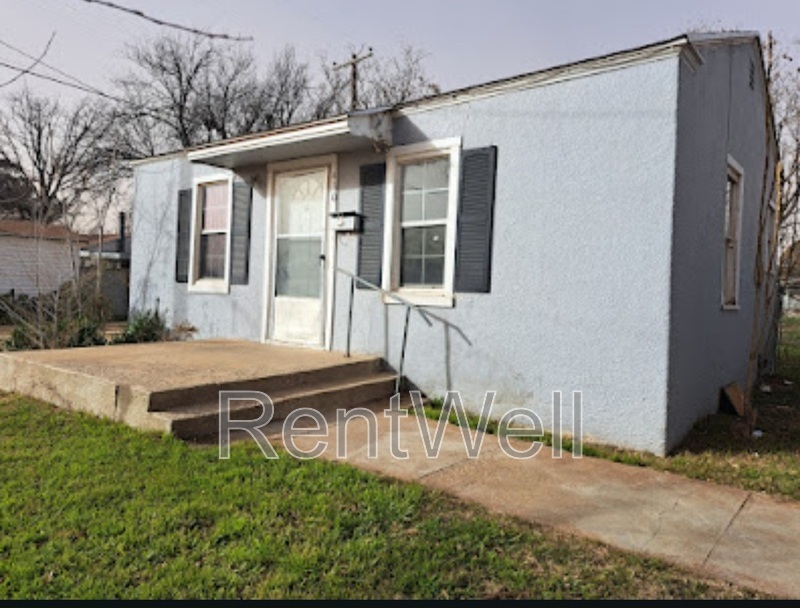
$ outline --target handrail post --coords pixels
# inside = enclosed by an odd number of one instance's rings
[[[404,364],[407,342],[410,317],[411,308],[406,306],[403,336],[399,366],[398,374],[395,385],[395,393],[399,393],[403,376]]]
[[[349,304],[347,333],[346,346],[346,353],[345,355],[348,359],[351,355],[351,345],[352,323],[354,302],[355,284],[355,278],[351,276],[350,279]]]

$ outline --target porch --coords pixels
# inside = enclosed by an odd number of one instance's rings
[[[0,353],[0,389],[40,399],[61,408],[87,412],[141,429],[171,433],[182,438],[200,438],[213,435],[218,428],[220,390],[241,390],[260,391],[269,395],[275,406],[274,421],[280,421],[297,407],[313,407],[323,412],[389,398],[394,391],[396,375],[386,370],[381,358],[357,356],[346,357],[340,353],[229,340],[120,345],[60,350]],[[248,419],[260,416],[262,405],[249,401],[232,401],[231,418]]]

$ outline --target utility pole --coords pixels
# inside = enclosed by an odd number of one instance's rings
[[[350,78],[350,91],[351,102],[350,107],[351,111],[357,110],[358,100],[358,64],[363,61],[372,57],[374,52],[370,46],[365,54],[360,55],[352,52],[351,59],[346,62],[339,64],[335,62],[333,63],[334,70],[339,70],[349,66],[351,71]]]

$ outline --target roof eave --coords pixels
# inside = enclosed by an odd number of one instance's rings
[[[297,125],[276,131],[253,135],[187,150],[187,157],[190,161],[218,166],[230,169],[314,154],[324,154],[376,147],[387,147],[392,144],[391,111],[385,107],[373,110],[364,110],[327,120]]]

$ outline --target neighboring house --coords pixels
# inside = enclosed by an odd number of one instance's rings
[[[32,296],[55,291],[66,282],[76,277],[79,267],[80,236],[59,225],[43,225],[30,221],[0,220],[0,295],[10,294]]]
[[[531,409],[550,426],[552,392],[563,391],[563,429],[572,430],[572,391],[581,391],[585,438],[663,454],[676,446],[700,417],[718,410],[720,388],[732,382],[745,384],[755,304],[754,273],[763,187],[770,193],[777,154],[759,39],[753,32],[684,36],[652,45],[411,102],[233,139],[143,161],[136,165],[131,277],[131,309],[159,309],[171,323],[189,321],[201,336],[254,340],[380,355],[399,368],[407,310],[391,296],[416,304],[448,323],[411,314],[402,373],[429,396],[459,389],[467,406],[477,409],[488,390],[497,391],[495,414],[516,406]],[[351,308],[350,272],[385,291],[356,290]]]

